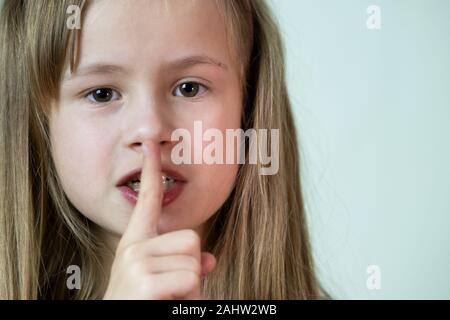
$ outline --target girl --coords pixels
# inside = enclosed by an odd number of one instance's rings
[[[6,1],[1,12],[0,99],[1,114],[0,237],[0,299],[125,299],[315,299],[323,296],[313,266],[299,178],[299,161],[295,130],[285,83],[282,45],[279,33],[267,6],[262,0],[158,1]],[[175,129],[184,128],[191,134],[197,120],[207,129],[280,129],[279,171],[273,175],[260,175],[261,164],[175,164],[171,157],[176,144],[170,137]],[[80,271],[80,284],[74,289],[68,285],[68,273],[75,265]],[[250,157],[247,145],[244,157]]]

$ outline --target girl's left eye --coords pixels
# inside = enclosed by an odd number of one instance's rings
[[[86,96],[91,102],[96,103],[106,103],[111,101],[120,98],[120,94],[116,91],[112,89],[108,88],[97,88],[87,93]]]
[[[192,98],[202,93],[207,90],[204,86],[198,83],[194,82],[186,82],[182,83],[176,87],[173,93],[173,95],[177,96],[181,96],[189,98]]]

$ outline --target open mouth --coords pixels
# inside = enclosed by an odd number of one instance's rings
[[[177,180],[169,175],[163,174],[162,176],[163,192],[167,192],[168,191],[176,184]],[[140,175],[139,177],[135,177],[129,180],[126,186],[133,190],[137,193],[139,193],[140,187]]]
[[[163,171],[161,175],[161,182],[163,185],[163,195],[162,206],[166,206],[174,201],[181,193],[183,189],[186,182],[182,177],[174,173]],[[137,203],[138,198],[140,189],[141,177],[141,171],[138,171],[124,178],[123,178],[121,183],[117,185],[122,194],[128,201],[134,205]]]

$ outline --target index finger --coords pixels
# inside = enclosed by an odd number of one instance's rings
[[[127,227],[121,239],[121,244],[128,244],[157,236],[157,228],[161,212],[163,191],[161,177],[161,168],[160,149],[157,143],[149,141],[142,144],[144,156],[144,162],[141,174],[140,187],[137,203],[131,216]]]

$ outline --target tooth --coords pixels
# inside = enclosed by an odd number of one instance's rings
[[[173,178],[168,176],[162,176],[162,180],[163,186],[164,191],[166,191],[172,187],[175,182]]]
[[[134,181],[136,182],[130,181],[128,184],[128,186],[132,189],[137,192],[139,192],[140,188],[140,181]]]
[[[166,191],[168,190],[174,185],[175,181],[172,177],[168,176],[162,175],[162,182],[164,191]],[[135,179],[135,180],[130,181],[128,182],[128,186],[136,192],[139,192],[140,188],[140,180]]]

